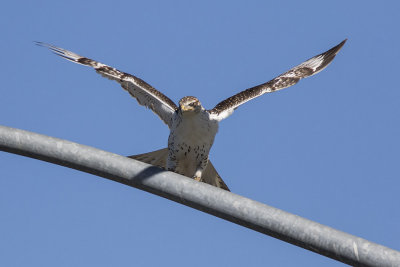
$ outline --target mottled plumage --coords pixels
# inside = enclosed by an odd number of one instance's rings
[[[229,190],[209,160],[209,152],[213,144],[219,122],[231,115],[236,108],[250,100],[267,93],[283,89],[296,84],[299,80],[313,75],[324,69],[334,58],[346,41],[346,40],[329,50],[310,59],[282,74],[266,83],[245,90],[219,103],[212,110],[206,110],[197,98],[192,96],[183,97],[179,102],[179,106],[175,105],[173,101],[144,81],[130,74],[118,70],[104,64],[52,45],[39,42],[37,44],[48,48],[61,57],[76,63],[92,67],[100,74],[105,77],[118,82],[126,90],[141,104],[149,108],[155,113],[167,124],[170,129],[167,148],[130,157],[132,158],[164,168],[224,189]]]
[[[300,79],[308,77],[318,73],[328,66],[345,43],[346,39],[336,46],[325,52],[313,57],[299,65],[271,80],[263,84],[245,90],[217,104],[210,112],[212,114],[218,118],[225,118],[231,114],[237,107],[247,102],[248,101],[264,94],[280,90],[291,86],[297,83]]]

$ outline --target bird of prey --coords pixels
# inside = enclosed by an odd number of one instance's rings
[[[346,39],[329,50],[311,58],[286,72],[267,82],[245,90],[224,100],[209,110],[205,109],[197,98],[192,96],[185,96],[179,101],[178,106],[169,98],[141,79],[133,75],[118,70],[112,67],[61,48],[37,41],[37,44],[48,48],[57,55],[76,63],[94,68],[96,72],[107,78],[115,81],[142,105],[152,110],[170,129],[167,148],[130,157],[137,160],[158,166],[167,170],[175,172],[229,191],[229,189],[216,171],[209,159],[209,152],[213,144],[218,128],[219,122],[231,115],[236,108],[249,101],[266,93],[274,92],[294,85],[301,79],[311,76],[323,70],[334,58],[346,41]]]

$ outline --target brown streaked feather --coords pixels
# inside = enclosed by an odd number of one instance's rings
[[[294,85],[301,79],[311,76],[321,71],[329,65],[345,43],[347,39],[336,46],[327,51],[316,56],[291,69],[266,83],[245,90],[217,104],[210,112],[216,119],[220,120],[230,115],[234,109],[250,100],[251,100],[266,93],[274,92]]]
[[[133,75],[123,72],[104,64],[88,58],[79,55],[70,51],[48,44],[40,42],[36,42],[37,45],[45,47],[49,49],[57,55],[75,63],[95,68],[96,72],[109,79],[114,80],[120,83],[122,87],[130,93],[130,95],[136,99],[140,105],[143,105],[150,109],[155,113],[170,127],[172,117],[177,108],[176,104],[169,98],[141,79]]]

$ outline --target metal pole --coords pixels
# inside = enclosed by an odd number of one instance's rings
[[[163,197],[221,218],[290,243],[331,258],[354,266],[400,266],[400,252],[320,224],[224,190],[191,179],[132,159],[91,147],[18,129],[0,126],[0,150],[42,160],[86,172],[122,183]]]

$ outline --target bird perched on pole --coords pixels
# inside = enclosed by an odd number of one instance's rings
[[[167,148],[143,154],[131,156],[131,158],[164,168],[223,189],[230,190],[218,174],[209,159],[209,153],[214,141],[220,121],[230,116],[236,108],[249,101],[266,93],[274,92],[294,85],[301,79],[311,76],[323,70],[334,58],[346,41],[346,39],[326,52],[313,57],[297,66],[269,81],[243,91],[220,102],[213,108],[208,110],[204,108],[196,97],[190,96],[182,97],[177,106],[172,100],[156,89],[136,76],[118,70],[112,67],[61,48],[37,41],[37,44],[48,48],[56,54],[75,63],[91,67],[102,76],[115,81],[142,105],[152,110],[170,129]]]

